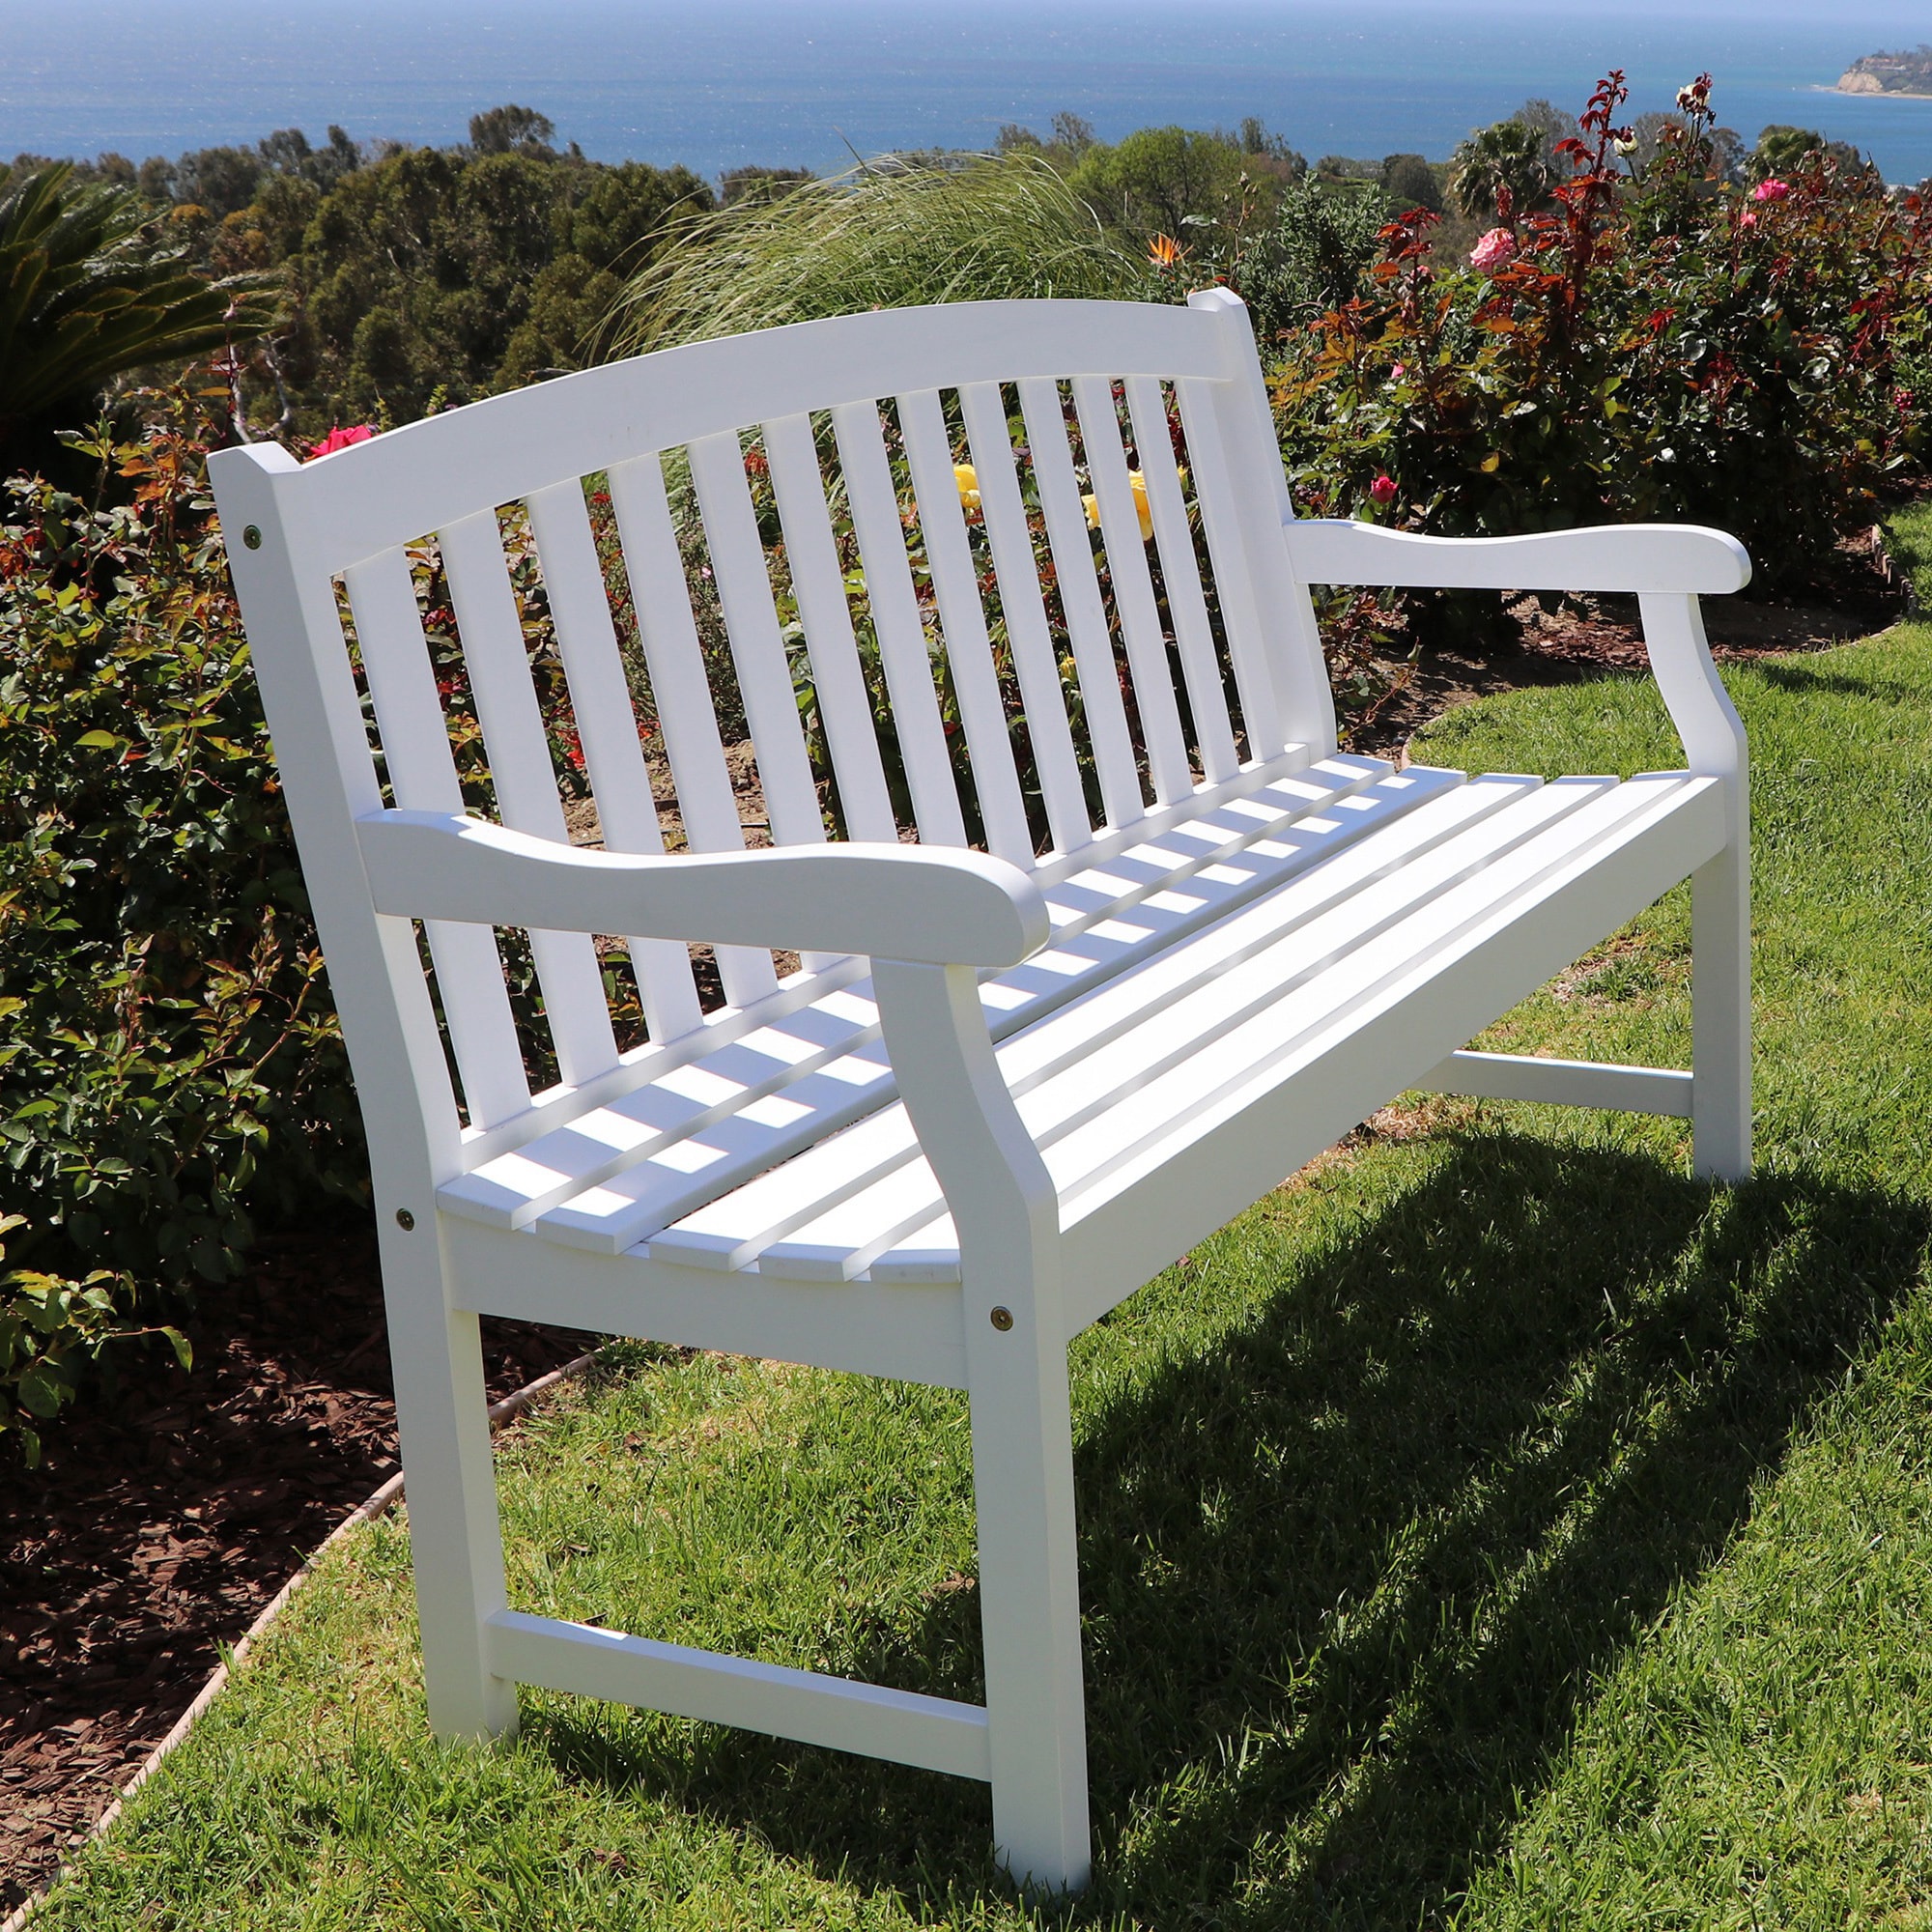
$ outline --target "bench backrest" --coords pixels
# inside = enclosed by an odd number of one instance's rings
[[[1312,611],[1281,534],[1288,503],[1252,333],[1239,302],[1214,291],[1184,308],[1088,302],[1007,302],[886,311],[692,345],[556,380],[397,430],[307,466],[257,445],[213,459],[215,491],[332,979],[366,1098],[372,1056],[405,1060],[442,1172],[536,1130],[532,1063],[574,1091],[608,1089],[628,1067],[606,996],[610,954],[585,935],[529,935],[544,1035],[533,1043],[495,934],[470,926],[428,929],[439,1032],[418,949],[372,912],[351,820],[382,807],[475,810],[540,837],[567,839],[566,795],[586,790],[611,849],[664,850],[665,804],[693,850],[729,849],[746,839],[727,740],[749,741],[774,842],[850,838],[978,843],[1025,867],[1252,766],[1320,757],[1334,747],[1333,711]],[[630,948],[653,1058],[705,1024],[689,950],[646,940]],[[716,962],[730,1006],[753,1009],[779,987],[772,957],[738,949]]]

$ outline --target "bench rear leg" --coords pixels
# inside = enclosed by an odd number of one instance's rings
[[[1749,927],[1748,847],[1740,836],[1692,875],[1692,1067],[1693,1170],[1699,1177],[1736,1182],[1747,1178],[1751,1165],[1751,1007]]]
[[[1065,1345],[1056,1335],[1038,1335],[1026,1299],[1014,1297],[1010,1329],[995,1328],[987,1313],[968,1314],[970,1364],[972,1435],[996,1857],[1016,1882],[1034,1892],[1079,1890],[1089,1880],[1091,1863],[1069,1403]]]
[[[429,1715],[437,1737],[477,1739],[513,1733],[518,1719],[515,1684],[489,1671],[485,1650],[485,1623],[506,1601],[498,1515],[477,1316],[446,1307],[432,1227],[384,1240],[386,1298]]]

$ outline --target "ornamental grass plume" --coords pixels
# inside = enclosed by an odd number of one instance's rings
[[[694,221],[676,244],[630,281],[607,319],[599,347],[612,356],[839,314],[949,301],[1040,297],[1131,298],[1145,289],[1145,267],[1110,243],[1093,212],[1037,155],[968,156],[961,165],[927,165],[889,156],[801,185],[774,202],[742,201]]]

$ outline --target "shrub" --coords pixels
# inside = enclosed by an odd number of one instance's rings
[[[15,480],[0,536],[0,1145],[11,1205],[31,1222],[28,1261],[62,1277],[99,1268],[179,1288],[230,1277],[250,1236],[251,1209],[366,1187],[346,1072],[217,532],[201,482],[204,449],[187,393],[177,390],[138,440],[86,442],[81,451],[133,491],[128,507],[99,510],[39,479]]]
[[[26,1268],[0,1274],[0,1435],[13,1434],[29,1467],[39,1463],[42,1444],[36,1423],[52,1419],[75,1396],[82,1374],[105,1363],[110,1345],[157,1335],[167,1340],[184,1369],[191,1365],[191,1350],[184,1334],[170,1324],[141,1324],[131,1313],[132,1286],[126,1274],[98,1269],[79,1282]],[[0,1214],[0,1236],[24,1225],[24,1216]]]
[[[1813,150],[1793,179],[1746,189],[1727,181],[1704,78],[1679,98],[1684,125],[1634,179],[1619,169],[1621,75],[1609,76],[1594,96],[1550,213],[1524,214],[1502,194],[1497,224],[1466,265],[1439,260],[1422,213],[1389,225],[1374,296],[1342,304],[1292,337],[1275,384],[1283,441],[1304,500],[1329,513],[1369,506],[1369,484],[1384,472],[1396,485],[1389,517],[1443,534],[1494,534],[1608,519],[1685,519],[1729,527],[1752,550],[1762,581],[1774,585],[1804,578],[1849,526],[1871,520],[1877,494],[1923,445],[1926,402],[1908,380],[1925,355],[1928,319],[1915,290],[1932,246],[1932,223],[1917,197],[1892,198],[1871,171]]]

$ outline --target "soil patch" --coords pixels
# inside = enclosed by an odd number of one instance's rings
[[[372,1223],[346,1208],[330,1222],[264,1238],[245,1279],[206,1294],[201,1317],[183,1323],[194,1345],[194,1369],[183,1372],[163,1350],[129,1365],[117,1394],[86,1396],[86,1411],[47,1431],[42,1469],[11,1472],[0,1499],[0,1915],[43,1883],[195,1696],[219,1658],[337,1521],[398,1468],[389,1363]],[[582,1352],[588,1340],[570,1331],[485,1321],[486,1374],[495,1400]]]

